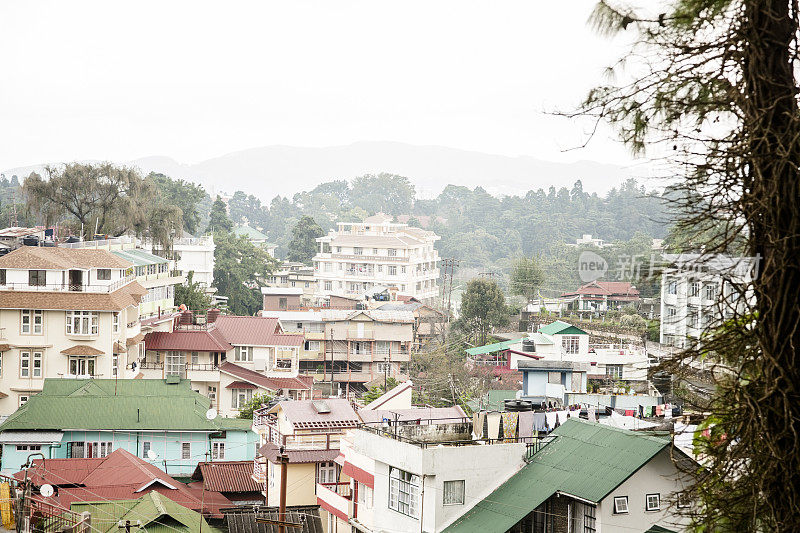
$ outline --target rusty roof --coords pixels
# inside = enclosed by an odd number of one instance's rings
[[[69,348],[62,350],[61,353],[67,355],[76,355],[92,356],[103,355],[104,352],[95,348],[91,346],[85,345],[76,345]]]
[[[313,377],[309,376],[287,377],[269,377],[262,374],[227,361],[220,366],[219,371],[256,386],[270,390],[275,391],[283,389],[302,390],[311,389],[313,386]],[[232,383],[228,388],[235,388]]]
[[[202,480],[205,490],[221,492],[256,492],[264,489],[252,479],[253,469],[253,461],[215,461],[213,462],[199,462],[191,478]]]
[[[136,306],[147,291],[134,281],[110,293],[72,292],[8,290],[0,291],[0,308],[9,309],[73,310],[102,311],[119,311],[131,306]]]
[[[43,269],[54,270],[73,269],[114,268],[123,269],[133,266],[131,263],[106,250],[96,249],[80,249],[53,247],[22,246],[0,258],[0,268],[17,269]]]
[[[225,519],[225,523],[230,533],[279,533],[279,525],[256,522],[256,518],[266,518],[275,520],[279,518],[278,507],[248,506],[226,509],[222,509]],[[289,527],[285,529],[294,533],[323,533],[324,529],[319,513],[319,506],[287,506],[285,514],[285,521],[301,524],[300,528]]]
[[[170,332],[153,332],[149,333],[144,337],[145,345],[147,350],[170,350],[193,351],[226,352],[233,349],[217,328],[212,328],[208,329],[186,330],[177,330]]]
[[[339,449],[320,449],[316,450],[284,450],[291,464],[305,463],[328,462],[333,461],[340,453]],[[280,447],[272,443],[267,443],[260,447],[258,451],[261,456],[273,463],[278,464],[278,457],[280,453]]]
[[[235,345],[258,346],[299,346],[303,344],[304,338],[302,334],[284,334],[277,318],[254,316],[234,316],[228,315],[217,317],[216,326],[230,344]]]

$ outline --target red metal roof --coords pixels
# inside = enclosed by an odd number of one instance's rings
[[[319,450],[284,450],[289,459],[289,463],[304,463],[327,462],[333,461],[340,453],[338,449],[323,449]],[[278,463],[278,457],[280,448],[276,445],[271,443],[267,443],[259,449],[259,454],[272,463]]]
[[[252,461],[216,461],[214,462],[199,462],[192,479],[201,479],[206,490],[221,492],[256,492],[264,489],[252,479],[254,465]]]
[[[257,385],[250,383],[242,381],[234,381],[225,387],[231,389],[254,389],[258,388]]]
[[[284,334],[277,318],[255,316],[219,316],[216,321],[217,328],[228,342],[234,345],[257,346],[299,346],[303,344],[304,338],[302,334]]]
[[[217,328],[209,329],[187,330],[177,330],[170,332],[152,332],[147,334],[144,339],[146,350],[153,350],[207,351],[212,352],[226,352],[233,349],[233,348]]]
[[[575,291],[561,294],[562,296],[581,295],[601,295],[617,297],[622,296],[629,297],[633,299],[638,298],[640,292],[629,282],[603,281],[593,281],[582,286]]]
[[[134,499],[152,491],[165,495],[174,501],[191,509],[199,511],[203,508],[213,516],[220,516],[218,508],[231,504],[223,502],[214,509],[209,505],[203,505],[186,485],[176,480],[157,467],[123,449],[117,449],[105,458],[85,458],[34,460],[34,466],[28,471],[28,476],[35,485],[50,484],[58,487],[58,494],[47,501],[67,508],[75,501]],[[21,479],[25,472],[20,472],[14,475]]]
[[[273,391],[277,391],[281,389],[300,390],[310,390],[313,386],[313,377],[307,376],[273,378],[235,364],[228,361],[222,364],[218,369],[222,372],[237,378],[242,381]],[[236,388],[232,386],[228,388]]]

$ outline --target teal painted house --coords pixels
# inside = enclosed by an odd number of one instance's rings
[[[2,448],[0,472],[9,474],[19,471],[30,455],[41,453],[45,458],[104,457],[119,447],[150,462],[174,476],[191,476],[199,462],[210,460],[254,460],[258,438],[251,428],[251,420],[218,417],[210,421],[206,416],[211,400],[191,390],[189,380],[45,379],[42,392],[33,396],[0,426],[0,444]]]

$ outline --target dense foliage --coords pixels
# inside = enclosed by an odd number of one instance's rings
[[[287,259],[290,261],[306,263],[310,265],[314,256],[318,249],[316,238],[323,236],[324,232],[311,216],[305,216],[302,217],[292,229],[292,240],[289,242]]]
[[[482,278],[476,278],[468,282],[461,300],[460,315],[454,326],[456,330],[463,332],[477,345],[485,344],[489,334],[494,328],[507,325],[509,321],[509,310],[506,304],[504,295],[496,281]]]

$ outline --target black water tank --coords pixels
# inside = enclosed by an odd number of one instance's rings
[[[505,411],[510,412],[519,412],[530,411],[534,408],[530,401],[513,399],[514,400],[505,400],[504,405]]]
[[[22,244],[25,246],[38,246],[39,244],[39,237],[32,235],[31,235],[24,237],[22,240]]]
[[[535,343],[535,341],[528,339],[526,339],[522,341],[522,351],[528,353],[532,353],[536,352]]]
[[[71,243],[80,242],[80,238],[78,236],[72,235],[68,237],[66,241],[67,243]]]

